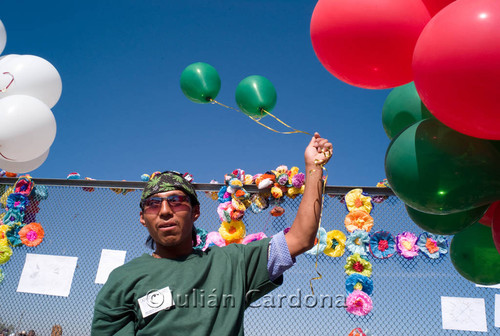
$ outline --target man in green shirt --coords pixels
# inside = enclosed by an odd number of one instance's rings
[[[171,172],[162,173],[152,178],[144,189],[141,199],[140,221],[147,229],[154,244],[155,250],[152,255],[145,254],[114,270],[97,296],[92,327],[92,336],[131,335],[243,335],[243,323],[244,311],[249,304],[268,293],[283,282],[282,273],[293,265],[296,256],[310,249],[314,244],[321,212],[322,184],[322,166],[330,159],[332,144],[315,133],[305,151],[306,187],[294,221],[288,233],[281,232],[273,237],[250,243],[246,245],[234,244],[221,248],[213,247],[203,251],[193,249],[195,238],[193,234],[194,223],[200,215],[199,203],[193,186],[181,176]]]

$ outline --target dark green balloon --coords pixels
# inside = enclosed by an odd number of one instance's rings
[[[262,76],[254,75],[245,78],[237,85],[235,96],[237,104],[241,110],[241,111],[250,116],[257,117],[262,117],[266,114],[263,110],[270,112],[274,107],[276,103],[277,97],[276,91],[272,83],[266,78]]]
[[[452,240],[450,247],[450,252],[451,260],[455,268],[464,278],[477,284],[488,285],[492,285],[500,283],[500,254],[497,250],[493,241],[491,228],[479,223],[475,223],[456,234]]]
[[[208,103],[218,95],[221,85],[221,80],[215,68],[206,63],[198,62],[199,63],[194,63],[185,68],[182,73],[180,79],[180,84],[182,91],[187,98],[196,103]]]
[[[428,118],[433,117],[429,110],[425,107],[420,98],[413,82],[393,89],[387,97],[384,103],[382,111],[382,121],[384,129],[389,139],[391,139],[408,127],[417,122]]]
[[[412,208],[407,205],[405,205],[408,215],[419,227],[428,232],[441,235],[452,235],[457,233],[481,219],[484,214],[490,205],[487,205],[477,208],[470,209],[470,210],[443,215],[439,214],[430,214],[419,211]]]
[[[457,132],[445,126],[436,119],[432,118],[421,121],[411,126],[394,138],[387,150],[385,161],[386,176],[393,191],[405,204],[419,211],[435,214],[448,214],[468,210],[492,203],[500,198],[500,151],[491,141],[467,136]]]

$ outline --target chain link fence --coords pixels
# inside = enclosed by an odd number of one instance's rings
[[[36,221],[41,223],[45,231],[44,241],[38,247],[16,246],[10,261],[0,266],[5,278],[0,284],[0,323],[14,326],[17,331],[34,329],[37,335],[49,335],[53,325],[62,325],[63,335],[89,335],[95,297],[103,285],[94,283],[102,249],[126,250],[126,262],[150,251],[145,245],[147,231],[139,222],[139,201],[142,182],[125,182],[46,180],[49,197],[40,203]],[[500,293],[498,289],[477,287],[460,276],[452,265],[448,254],[434,261],[421,254],[409,261],[397,254],[387,259],[376,259],[369,253],[368,258],[373,267],[373,311],[362,317],[347,313],[343,305],[346,297],[344,265],[349,254],[347,250],[342,257],[334,258],[322,254],[317,258],[310,255],[299,255],[296,265],[285,273],[284,284],[269,295],[254,303],[246,310],[245,335],[346,335],[357,326],[376,335],[483,335],[483,332],[448,330],[442,329],[441,296],[479,298],[485,299],[488,334],[500,334],[494,323],[495,294]],[[69,297],[64,297],[16,292],[27,253],[78,257]],[[401,201],[386,188],[364,188],[371,196],[375,193],[385,195],[384,202],[375,204],[371,214],[374,219],[373,231],[386,230],[395,236],[405,230],[418,234],[423,231],[409,219]],[[286,212],[280,217],[272,217],[268,209],[259,214],[247,211],[244,218],[248,233],[265,232],[268,237],[291,225],[300,202],[299,198],[286,200],[282,205]],[[344,219],[348,212],[341,196],[353,188],[347,187],[327,187],[324,203],[321,225],[328,231],[336,229],[345,232]],[[197,185],[202,214],[196,225],[210,231],[218,230],[220,223],[216,210],[219,203],[206,196],[204,190],[218,190],[219,185]],[[134,190],[125,194],[113,192],[110,187],[119,187]],[[82,189],[91,185],[96,186],[92,192]],[[310,281],[317,276],[316,270],[322,275],[321,279]],[[14,183],[4,178],[0,183]],[[44,180],[34,180],[41,185]],[[310,283],[315,291],[313,296]]]

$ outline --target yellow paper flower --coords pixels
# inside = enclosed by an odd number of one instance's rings
[[[346,237],[344,233],[338,230],[334,230],[327,232],[327,246],[324,251],[325,254],[331,257],[340,257],[344,254],[345,248]]]
[[[348,232],[352,232],[355,230],[363,230],[369,233],[373,225],[373,219],[366,211],[362,210],[354,210],[349,213],[345,218],[345,226]]]
[[[246,233],[246,229],[244,223],[241,221],[237,221],[233,220],[230,222],[225,222],[225,221],[221,223],[221,227],[219,228],[219,232],[222,238],[227,241],[231,242],[239,240],[245,237]]]
[[[372,209],[371,197],[362,194],[362,189],[358,188],[350,191],[345,195],[345,203],[349,212],[356,210],[363,210],[369,214]]]

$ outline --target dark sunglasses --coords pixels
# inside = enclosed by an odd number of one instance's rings
[[[158,213],[162,205],[163,201],[167,201],[168,205],[173,211],[186,209],[190,204],[190,200],[188,196],[184,195],[170,195],[166,197],[150,197],[144,200],[141,205],[144,211],[150,213]]]

